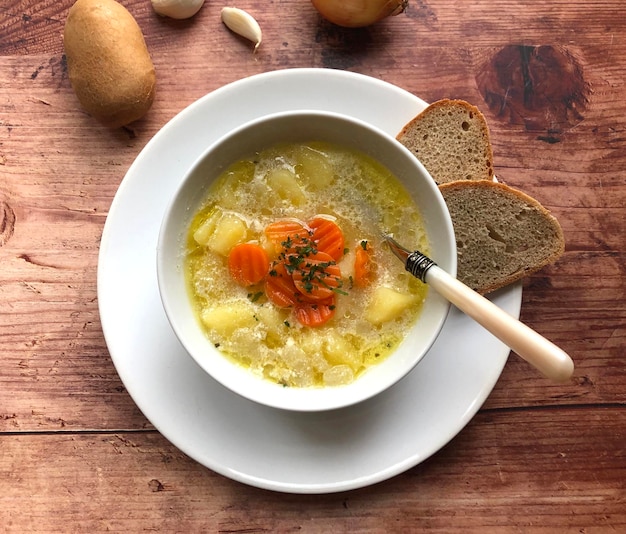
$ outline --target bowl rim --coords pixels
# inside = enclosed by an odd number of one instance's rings
[[[437,319],[429,331],[430,335],[417,356],[405,356],[406,362],[397,366],[398,370],[371,384],[372,379],[364,380],[367,375],[373,375],[376,369],[390,366],[389,360],[409,343],[410,336],[416,329],[415,325],[391,355],[348,385],[333,387],[286,388],[259,376],[233,362],[213,346],[194,315],[193,335],[189,335],[189,324],[178,316],[181,301],[185,301],[191,313],[191,302],[183,279],[184,298],[174,296],[169,289],[173,276],[185,279],[180,262],[182,258],[179,254],[175,263],[165,252],[172,250],[172,241],[178,242],[178,253],[182,252],[180,241],[185,241],[189,222],[176,224],[175,213],[181,211],[181,200],[196,174],[200,172],[210,155],[234,142],[238,137],[281,121],[312,119],[346,124],[367,136],[374,136],[391,147],[421,175],[422,187],[426,187],[439,209],[438,229],[448,242],[439,244],[443,249],[444,261],[441,266],[455,277],[457,263],[454,230],[446,204],[436,184],[421,162],[411,152],[388,133],[362,120],[336,112],[303,109],[271,113],[246,122],[231,130],[209,145],[184,172],[163,215],[159,231],[156,255],[156,265],[159,294],[167,319],[177,338],[190,357],[211,377],[223,386],[245,398],[263,405],[292,411],[313,412],[344,408],[366,400],[384,391],[407,375],[427,354],[439,335],[447,318],[450,308],[450,303],[429,289],[427,300],[437,311]],[[193,208],[186,206],[187,215],[194,213],[214,179],[222,173],[219,169],[196,194],[196,204]],[[275,140],[262,143],[257,149],[268,148],[282,141]],[[408,189],[413,179],[395,176]],[[239,150],[239,158],[250,154],[251,150]],[[378,159],[367,150],[361,148],[361,152]],[[358,149],[351,141],[342,144]],[[423,308],[416,323],[420,323]],[[222,166],[234,163],[235,158]],[[207,359],[206,349],[212,357]],[[416,196],[409,191],[414,201]],[[434,253],[432,259],[439,260]],[[432,242],[429,230],[428,240]]]

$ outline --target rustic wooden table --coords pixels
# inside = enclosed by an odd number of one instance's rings
[[[257,53],[220,23],[221,4],[209,0],[193,20],[178,22],[157,17],[148,0],[122,0],[142,28],[157,71],[158,95],[146,118],[127,128],[110,131],[82,112],[68,82],[62,39],[64,22],[72,0],[0,0],[0,531],[7,532],[183,531],[188,532],[403,532],[429,530],[444,532],[626,532],[626,22],[622,0],[551,2],[497,1],[412,1],[406,13],[366,29],[344,30],[323,21],[307,0],[241,0],[237,5],[255,15],[264,31],[264,41]],[[127,170],[149,139],[188,104],[225,84],[254,74],[292,67],[320,67],[358,72],[385,80],[430,101],[445,97],[463,98],[481,107],[490,123],[498,178],[535,196],[561,220],[568,247],[559,262],[524,281],[521,319],[568,351],[576,362],[575,378],[565,384],[552,384],[512,355],[489,398],[462,432],[432,457],[396,477],[363,489],[323,495],[301,495],[273,492],[238,483],[197,464],[162,437],[131,400],[112,363],[99,322],[96,278],[100,238],[110,205]]]

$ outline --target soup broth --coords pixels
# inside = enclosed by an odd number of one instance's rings
[[[428,288],[405,271],[402,265],[382,244],[381,229],[393,234],[399,241],[411,244],[428,254],[429,247],[422,220],[415,204],[403,186],[388,170],[367,155],[332,144],[314,142],[305,144],[284,144],[270,148],[233,164],[211,185],[204,203],[194,216],[188,232],[185,269],[190,295],[199,320],[212,343],[228,358],[265,378],[290,387],[336,386],[349,383],[392,353],[418,318]],[[334,262],[341,273],[332,289],[331,318],[317,326],[307,326],[298,319],[296,306],[277,306],[268,296],[267,286],[284,260],[293,261],[290,238],[279,246],[267,236],[266,228],[277,221],[300,222],[306,229],[316,217],[335,222],[343,236],[343,248]],[[229,255],[235,246],[243,243],[261,245],[270,263],[267,273],[260,281],[244,286],[229,273]],[[358,264],[359,248],[367,251],[367,279],[360,278]],[[316,234],[307,234],[307,248],[317,247]],[[302,299],[309,301],[309,297],[303,289]],[[317,302],[310,305],[317,310]]]

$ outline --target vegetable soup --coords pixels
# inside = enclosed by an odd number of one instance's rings
[[[403,185],[385,168],[367,155],[333,144],[313,142],[305,144],[280,144],[231,165],[210,188],[203,204],[193,218],[187,238],[185,269],[190,294],[199,320],[210,340],[226,357],[265,378],[290,387],[336,386],[349,383],[393,352],[418,318],[428,287],[405,271],[402,264],[382,245],[381,229],[429,254],[429,247],[418,209]]]

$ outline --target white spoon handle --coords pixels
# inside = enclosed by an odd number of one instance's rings
[[[566,381],[572,376],[574,365],[570,356],[561,349],[532,329],[514,318],[493,303],[450,275],[445,271],[436,265],[432,265],[425,273],[425,281],[442,296],[480,324],[548,378],[561,382]]]

